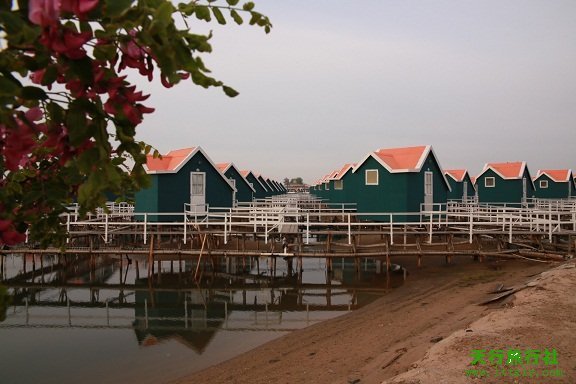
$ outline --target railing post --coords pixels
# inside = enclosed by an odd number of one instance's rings
[[[306,220],[306,244],[309,244],[310,230],[310,215],[308,211],[307,213]]]
[[[67,229],[67,236],[66,243],[69,243],[70,239],[70,215],[71,214],[67,213],[67,221],[66,225]]]
[[[351,217],[349,212],[347,216],[347,220],[348,238],[348,243],[350,246],[351,242]]]
[[[147,213],[144,213],[144,222],[143,235],[144,237],[143,242],[145,246],[147,243]]]
[[[430,220],[429,239],[429,243],[432,244],[433,230],[433,210],[432,213],[430,216]]]
[[[268,214],[267,210],[264,214],[265,226],[265,244],[268,244]]]
[[[512,226],[513,218],[512,214],[510,214],[509,219],[509,243],[512,243],[513,235],[513,231]]]
[[[393,215],[394,214],[390,213],[390,244],[392,245],[394,244],[393,235]]]
[[[107,243],[108,243],[108,231],[109,215],[107,212],[105,215],[105,227],[104,242]]]
[[[228,243],[227,238],[227,233],[228,235],[227,228],[228,230],[227,223],[227,218],[228,214],[226,212],[224,215],[224,244],[226,244]]]
[[[473,240],[473,214],[472,210],[470,210],[469,217],[469,243],[472,244]]]
[[[183,240],[183,244],[186,245],[187,243],[187,215],[188,214],[184,213],[184,224],[183,233],[184,237]]]

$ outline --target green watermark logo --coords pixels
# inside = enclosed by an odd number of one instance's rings
[[[514,349],[493,349],[489,350],[481,349],[473,349],[470,354],[472,360],[470,364],[475,368],[465,370],[465,375],[469,377],[480,378],[488,377],[495,378],[517,378],[521,377],[536,378],[559,378],[564,376],[562,370],[558,368],[558,353],[556,349]]]

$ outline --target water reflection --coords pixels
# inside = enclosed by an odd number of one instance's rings
[[[106,351],[123,351],[122,356],[116,356],[114,364],[124,360],[163,370],[163,378],[167,369],[179,374],[189,373],[232,357],[282,334],[341,314],[371,302],[402,281],[401,276],[388,275],[377,260],[362,260],[358,263],[334,259],[330,272],[324,259],[308,259],[303,261],[301,271],[294,271],[287,261],[279,258],[274,268],[269,258],[226,259],[203,265],[200,282],[193,279],[198,263],[162,261],[149,266],[144,259],[132,258],[31,256],[10,255],[5,258],[2,278],[5,288],[0,287],[0,319],[6,318],[0,325],[0,360],[7,359],[23,368],[31,351],[17,353],[24,340],[31,350],[50,351],[55,359],[59,353],[79,359],[76,369],[83,372],[92,362],[110,359],[106,352],[96,348],[95,338],[107,345]],[[153,359],[147,351],[155,350],[180,357],[167,361]],[[49,371],[54,363],[49,352],[39,364]],[[142,377],[141,369],[130,379],[145,382],[153,376]],[[69,349],[72,342],[82,346],[85,356]],[[62,330],[66,336],[53,340],[54,329]],[[127,332],[132,335],[133,345],[126,344]],[[36,378],[27,376],[28,382]]]

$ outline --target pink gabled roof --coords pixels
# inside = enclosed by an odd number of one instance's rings
[[[561,170],[538,170],[538,172],[534,179],[536,179],[542,176],[542,175],[546,175],[551,179],[556,182],[566,182],[570,180],[571,179],[572,171],[569,169],[563,169]]]
[[[146,167],[149,172],[156,172],[160,171],[169,172],[174,172],[178,170],[191,156],[197,149],[199,147],[193,147],[189,148],[181,149],[171,151],[164,155],[160,158],[155,158],[151,155],[147,155]]]
[[[466,175],[467,171],[466,169],[453,169],[451,170],[445,170],[444,173],[452,178],[456,181],[461,183],[464,179]]]
[[[339,170],[337,175],[336,180],[341,180],[342,178],[349,170],[354,168],[355,164],[353,163],[347,163]]]
[[[474,185],[476,184],[477,176],[471,176],[470,178],[473,185]]]
[[[225,173],[232,164],[233,163],[217,163],[216,166],[220,171],[221,173]]]
[[[251,172],[250,170],[241,170],[240,173],[243,177],[247,177]]]
[[[333,180],[338,176],[339,170],[335,170],[331,172],[328,176],[327,181],[332,180]]]
[[[503,178],[506,179],[520,179],[523,177],[524,171],[526,167],[526,162],[506,162],[504,163],[489,163],[485,164],[483,171],[480,173],[482,174],[489,169],[491,169]]]
[[[382,148],[375,151],[375,155],[379,157],[382,161],[388,165],[391,170],[417,170],[419,169],[427,154],[430,147],[428,146],[417,146],[413,147],[393,148]]]

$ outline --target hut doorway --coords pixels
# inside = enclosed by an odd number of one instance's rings
[[[433,210],[433,172],[427,170],[424,174],[425,181],[424,190],[424,202],[425,206],[424,207],[425,211],[429,211]]]
[[[206,213],[206,172],[191,172],[191,176],[190,181],[191,185],[190,190],[190,208],[192,212],[197,213]]]

